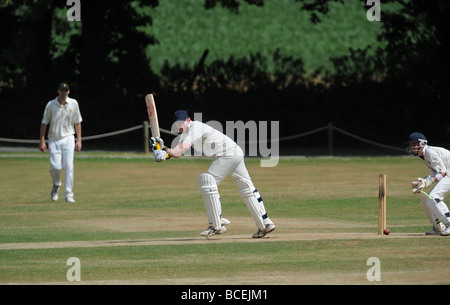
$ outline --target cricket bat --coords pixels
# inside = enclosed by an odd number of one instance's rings
[[[157,112],[154,99],[152,94],[148,94],[145,98],[149,120],[149,121],[152,137],[156,138],[160,137],[159,123],[158,122]],[[157,150],[161,150],[160,143],[157,143],[156,146]]]
[[[149,121],[152,137],[156,138],[155,139],[160,137],[160,132],[158,119],[156,107],[154,99],[152,94],[148,94],[145,98],[149,120]],[[161,150],[160,142],[156,142],[156,150]],[[166,156],[166,160],[170,158],[167,152]]]

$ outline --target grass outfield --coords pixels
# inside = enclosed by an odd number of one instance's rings
[[[66,284],[67,260],[71,257],[79,257],[81,264],[81,283],[94,284],[425,284],[449,284],[448,275],[450,263],[446,254],[450,245],[450,237],[425,237],[423,233],[431,228],[416,196],[410,194],[410,183],[414,178],[426,175],[428,171],[419,160],[411,158],[304,158],[282,159],[275,168],[261,168],[257,159],[247,159],[247,165],[255,185],[262,195],[269,214],[278,228],[264,239],[256,240],[250,238],[257,228],[238,194],[236,184],[228,177],[220,186],[224,216],[232,222],[226,234],[208,239],[201,238],[199,233],[207,227],[206,215],[197,183],[198,175],[208,169],[211,160],[197,159],[171,160],[158,164],[147,156],[114,154],[106,156],[93,153],[76,153],[75,168],[75,204],[66,204],[62,198],[56,204],[50,200],[51,181],[48,171],[49,163],[47,154],[0,154],[0,283]],[[392,235],[377,236],[378,174],[387,173],[387,223]],[[366,277],[369,257],[379,257],[381,265],[381,282],[369,282]]]

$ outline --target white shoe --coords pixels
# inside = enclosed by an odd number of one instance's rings
[[[73,197],[74,196],[70,196],[66,197],[66,202],[71,203],[75,203],[75,201]]]
[[[440,235],[445,236],[446,236],[450,235],[450,226],[447,226],[446,229],[440,232]]]
[[[261,238],[265,236],[267,234],[275,230],[276,227],[275,226],[272,222],[271,224],[266,225],[266,228],[262,230],[260,229],[258,229],[258,231],[252,235],[252,238]]]
[[[51,200],[53,201],[57,201],[59,197],[58,194],[59,186],[53,186],[51,193]]]
[[[228,219],[221,217],[220,221],[222,226],[229,225],[230,223],[230,221]]]
[[[222,234],[226,232],[226,227],[224,226],[221,227],[221,230],[217,230],[215,229],[211,226],[209,226],[206,230],[200,233],[200,235],[205,237],[212,236],[216,234]]]

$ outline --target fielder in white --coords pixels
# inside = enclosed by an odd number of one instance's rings
[[[73,190],[74,172],[73,159],[74,161],[74,151],[80,151],[82,146],[81,133],[81,125],[82,119],[78,103],[75,99],[69,98],[70,89],[68,83],[61,83],[58,88],[58,97],[48,102],[45,109],[41,123],[40,134],[40,142],[39,149],[44,153],[47,148],[45,141],[45,135],[48,125],[50,124],[48,135],[48,145],[50,160],[50,172],[52,179],[53,185],[51,193],[51,198],[54,202],[58,200],[58,192],[61,185],[61,171],[64,170],[64,180],[65,184],[64,195],[67,202],[75,203]],[[76,143],[74,136],[75,132],[77,136]]]
[[[421,204],[429,220],[433,226],[432,230],[426,233],[426,235],[441,235],[446,236],[450,235],[450,213],[448,208],[444,201],[444,197],[450,192],[450,151],[444,148],[431,146],[427,145],[427,140],[423,134],[418,132],[415,132],[409,135],[407,151],[409,155],[419,156],[430,171],[430,175],[412,182],[412,192],[419,195]],[[426,189],[434,184],[436,183],[429,193],[424,192]]]
[[[181,134],[179,143],[176,147],[172,149],[165,147],[163,143],[160,143],[164,150],[154,150],[155,157],[155,161],[160,162],[166,160],[167,155],[171,158],[179,158],[188,150],[192,147],[206,156],[214,159],[208,171],[200,175],[199,180],[199,187],[202,195],[208,218],[209,226],[205,231],[201,232],[201,236],[207,237],[217,234],[221,234],[226,231],[226,227],[230,222],[221,216],[222,210],[218,186],[226,176],[230,175],[236,183],[239,189],[239,193],[254,219],[258,228],[257,232],[252,235],[253,238],[260,238],[271,232],[275,229],[275,225],[267,215],[261,196],[253,184],[244,162],[244,154],[241,148],[229,137],[208,125],[198,121],[192,121],[187,112],[183,110],[175,111],[174,120],[176,125]],[[163,141],[160,139],[153,139],[153,147],[156,147],[156,141]]]

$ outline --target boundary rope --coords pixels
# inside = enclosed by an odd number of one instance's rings
[[[401,148],[400,148],[383,144],[373,141],[365,139],[356,135],[350,133],[337,127],[333,126],[333,129],[347,136],[355,139],[365,143],[380,147],[393,150],[404,152],[406,150]]]
[[[387,149],[404,152],[404,149],[380,143],[366,139],[344,130],[331,124],[313,130],[289,136],[279,138],[274,140],[264,141],[263,142],[279,142],[286,141],[303,137],[307,136],[323,131],[331,129],[359,141],[375,146]],[[139,125],[132,127],[112,132],[105,133],[91,136],[83,136],[83,141],[89,140],[93,140],[108,137],[114,136],[134,131],[139,129],[143,129],[143,125]],[[21,144],[38,144],[41,142],[38,140],[20,139],[0,138],[0,142],[14,143]],[[160,132],[167,134],[177,136],[177,133],[173,133],[169,130],[160,128]],[[248,144],[261,142],[262,141],[248,141],[244,143]]]
[[[112,132],[105,133],[91,136],[84,136],[82,137],[83,141],[89,140],[93,140],[108,137],[126,133],[134,131],[140,129],[144,128],[141,124],[136,126],[125,129]],[[0,142],[14,143],[19,144],[39,144],[40,140],[17,139],[5,138],[0,138]],[[172,133],[168,130],[160,128],[160,131],[167,134],[175,135],[177,134]]]

